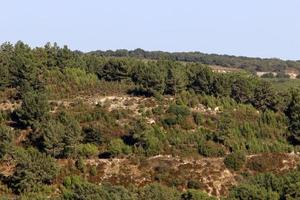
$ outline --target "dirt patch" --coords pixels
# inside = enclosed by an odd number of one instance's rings
[[[20,107],[21,105],[21,103],[19,102],[3,101],[5,102],[0,103],[0,111],[11,111],[11,112],[16,109]]]

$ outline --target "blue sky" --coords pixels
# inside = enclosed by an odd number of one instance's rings
[[[8,41],[13,42],[21,40],[34,47],[43,45],[48,41],[52,42],[56,41],[60,46],[66,44],[72,49],[78,49],[82,51],[116,49],[124,48],[129,49],[142,48],[148,50],[181,51],[199,51],[207,53],[213,53],[265,57],[276,57],[286,59],[300,60],[300,0],[294,0],[105,0],[5,0],[1,0],[0,5],[0,42]]]

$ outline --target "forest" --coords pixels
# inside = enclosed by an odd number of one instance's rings
[[[15,44],[3,43],[0,49],[0,199],[13,199],[30,200],[34,199],[83,200],[210,200],[218,199],[231,200],[287,200],[300,199],[300,87],[294,84],[283,85],[275,81],[255,76],[251,71],[281,71],[287,68],[298,69],[300,62],[283,60],[210,55],[199,53],[177,53],[149,52],[141,50],[99,51],[85,53],[49,43],[42,47],[33,48],[20,41]],[[216,73],[207,65],[219,65],[227,67],[241,68],[246,70],[229,73]]]
[[[207,65],[214,65],[218,66],[243,69],[252,72],[260,71],[271,72],[284,72],[284,70],[291,69],[299,71],[300,67],[300,61],[283,60],[276,58],[254,58],[242,56],[221,55],[215,54],[207,54],[199,52],[174,52],[172,53],[160,51],[146,51],[142,49],[129,50],[123,49],[113,51],[109,50],[107,51],[103,51],[99,50],[90,52],[90,54],[114,57],[129,57],[141,59],[145,59],[156,60],[165,59],[174,61],[189,62],[195,62]]]

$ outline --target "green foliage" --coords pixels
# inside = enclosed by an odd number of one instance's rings
[[[16,194],[22,192],[21,199],[34,199],[53,198],[61,193],[54,191],[42,191],[40,185],[51,184],[57,174],[57,168],[54,158],[48,157],[76,159],[76,167],[85,175],[89,172],[91,176],[84,176],[93,181],[98,181],[101,170],[95,167],[87,170],[84,159],[96,157],[98,152],[109,153],[114,157],[127,155],[138,156],[153,156],[158,154],[180,156],[193,156],[199,154],[209,157],[225,156],[227,152],[233,152],[226,156],[224,162],[227,168],[241,172],[245,162],[245,156],[239,153],[252,154],[267,152],[289,152],[300,143],[300,97],[298,89],[291,92],[284,89],[297,86],[299,81],[282,79],[262,80],[247,73],[215,73],[205,64],[238,67],[254,70],[271,69],[275,68],[279,71],[300,65],[298,62],[285,62],[278,60],[254,59],[212,55],[206,55],[199,53],[182,53],[146,52],[140,49],[133,51],[120,50],[115,52],[100,52],[83,53],[49,44],[44,47],[33,49],[19,41],[16,45],[4,44],[0,47],[0,79],[1,101],[20,102],[22,106],[11,115],[9,111],[0,112],[0,157],[16,163],[16,171],[6,181]],[[65,183],[65,187],[60,187],[63,199],[207,199],[213,199],[200,191],[188,190],[180,195],[175,189],[155,184],[151,184],[140,189],[135,188],[130,192],[122,187],[92,184],[77,177],[70,177]],[[299,175],[296,173],[281,177],[263,175],[233,188],[229,196],[233,199],[299,199]],[[120,109],[112,110],[104,106],[95,106],[88,96],[88,103],[84,102],[86,95],[123,95],[128,92],[138,95],[152,96],[155,98],[140,98],[137,109],[140,113],[140,121],[132,110]],[[275,171],[283,159],[252,156],[247,162],[246,169],[255,172]],[[191,177],[184,180],[169,173],[161,174],[154,178],[170,185],[181,186],[187,183],[188,188],[199,189],[202,185]],[[56,101],[66,98],[69,103],[74,96],[84,100],[77,100],[65,107]],[[61,175],[81,172],[67,168]],[[53,112],[49,112],[48,95],[52,100]],[[114,56],[138,57],[140,59],[124,58],[114,58]],[[149,125],[145,122],[155,120],[155,125]],[[134,101],[125,103],[129,106],[136,105]],[[172,99],[161,95],[174,95]],[[17,91],[12,95],[8,95],[9,91]],[[34,146],[43,153],[29,147]],[[55,183],[60,184],[60,176]],[[194,63],[177,62],[181,60]],[[32,127],[25,131],[25,127]],[[6,156],[9,152],[12,157]]]
[[[231,97],[237,101],[239,103],[249,103],[253,97],[253,82],[251,82],[248,78],[242,77],[237,77],[232,86]]]
[[[118,138],[111,140],[108,147],[108,151],[112,156],[123,155],[127,155],[131,153],[131,149],[130,146],[126,145],[123,141],[122,139]]]
[[[251,72],[258,71],[282,71],[289,67],[295,69],[299,69],[299,61],[286,61],[275,58],[269,59],[254,58],[225,55],[207,54],[199,52],[177,52],[173,53],[157,51],[146,51],[142,49],[137,49],[130,51],[126,50],[122,50],[110,51],[112,50],[104,51],[98,51],[94,52],[95,55],[102,56],[127,57],[137,58],[141,59],[145,59],[160,60],[161,58],[185,62],[195,62],[208,65],[219,66],[225,67],[232,68],[244,69]]]
[[[12,149],[13,144],[12,143],[14,137],[12,131],[7,126],[3,125],[0,122],[0,160],[8,153],[10,153]]]
[[[293,138],[298,144],[300,141],[300,95],[299,91],[292,91],[292,97],[290,102],[285,112],[286,115],[289,119],[289,129],[293,134]]]
[[[168,113],[176,115],[178,117],[185,117],[189,115],[190,115],[190,111],[188,107],[180,105],[173,104],[168,108],[167,113]]]
[[[274,91],[269,83],[270,82],[262,82],[255,88],[254,92],[254,96],[252,102],[253,106],[257,108],[258,109],[265,111],[267,109],[273,110],[277,110],[277,107],[278,101],[276,98],[277,94]]]
[[[148,199],[155,200],[177,200],[180,198],[180,194],[174,189],[170,188],[154,183],[155,184],[150,184],[141,189],[139,197],[140,200],[150,200]]]
[[[165,133],[158,127],[150,127],[146,129],[141,131],[141,132],[138,131],[133,134],[133,138],[135,139],[136,143],[135,142],[135,147],[139,147],[143,149],[145,154],[148,156],[160,154],[158,153],[161,152],[163,147],[163,143],[165,140]]]
[[[237,187],[232,189],[228,198],[228,199],[233,200],[246,200],[250,199],[263,200],[279,200],[279,196],[278,193],[266,190],[265,188],[261,188],[257,186],[249,185],[241,185]]]
[[[65,132],[65,128],[63,124],[55,120],[50,120],[41,124],[41,126],[39,129],[38,137],[37,141],[41,142],[40,143],[41,148],[48,154],[54,157],[57,157],[62,155],[66,145],[64,142]]]
[[[245,157],[244,153],[240,152],[234,152],[236,153],[232,153],[226,156],[224,160],[224,164],[225,164],[227,168],[237,171],[241,169],[244,165],[246,161],[246,155]]]
[[[181,200],[216,200],[216,198],[212,197],[211,197],[206,193],[198,190],[190,189],[188,190],[181,195]]]
[[[97,77],[93,74],[88,73],[84,70],[79,68],[65,68],[63,72],[64,76],[65,75],[64,79],[65,78],[64,82],[67,82],[68,84],[72,84],[72,86],[76,85],[78,87],[85,88],[89,86],[91,87],[95,85],[97,82]]]
[[[13,76],[13,82],[12,86],[19,87],[20,92],[22,93],[28,89],[26,88],[33,88],[34,90],[39,89],[39,69],[37,64],[33,57],[33,53],[30,47],[19,40],[15,45],[13,50],[14,54],[15,55],[11,57],[10,62],[10,69]]]
[[[133,82],[139,85],[138,92],[148,95],[162,94],[165,88],[165,70],[160,67],[154,62],[150,62],[146,64],[140,64],[143,66],[136,66],[133,71]]]
[[[187,122],[187,117],[190,116],[190,109],[187,107],[183,105],[181,105],[171,104],[167,110],[166,113],[166,115],[163,120],[163,123],[169,126],[176,125],[176,124],[180,124],[189,128]]]
[[[47,100],[47,95],[43,92],[29,89],[29,90],[21,94],[22,105],[20,106],[22,107],[17,110],[16,111],[16,115],[18,120],[22,125],[27,126],[34,126],[34,124],[46,119],[48,115],[49,110],[49,106]]]
[[[50,184],[57,175],[59,169],[54,159],[41,153],[31,147],[30,149],[23,151],[17,152],[17,157],[16,168],[14,173],[11,177],[11,186],[15,191],[19,193],[24,192],[28,192],[37,190],[40,186],[40,184]]]
[[[224,156],[225,154],[225,147],[220,144],[215,143],[211,141],[200,141],[198,145],[198,150],[201,155],[208,157],[217,157]]]
[[[228,199],[268,199],[272,200],[281,199],[299,199],[300,195],[299,190],[300,181],[299,183],[300,173],[298,169],[294,171],[290,172],[276,176],[272,174],[268,173],[262,174],[256,175],[258,176],[251,177],[243,183],[239,185],[232,188],[229,195]]]
[[[166,84],[164,92],[166,94],[175,95],[180,93],[181,92],[186,90],[187,84],[187,74],[184,66],[178,63],[173,63],[169,61],[168,62],[164,62],[162,67],[168,68],[167,69],[166,81],[165,82]]]
[[[0,69],[1,73],[0,74],[0,90],[2,90],[12,84],[12,76],[10,72],[10,68],[12,63],[10,61],[12,57],[13,51],[13,47],[12,45],[8,43],[5,43],[0,46]]]
[[[80,156],[84,157],[89,158],[97,156],[98,152],[99,154],[98,147],[96,145],[90,144],[79,144],[78,146],[77,144],[76,151],[79,156]]]
[[[83,139],[82,132],[81,128],[79,124],[74,118],[69,115],[65,113],[59,113],[58,119],[45,121],[41,123],[39,128],[38,128],[36,133],[32,136],[32,140],[39,146],[48,154],[55,157],[59,157],[63,156],[67,157],[72,155],[75,156],[77,150],[83,150],[77,147]]]
[[[286,140],[286,130],[287,122],[284,115],[281,113],[275,113],[271,111],[267,111],[262,113],[258,112],[252,106],[240,105],[237,107],[233,108],[221,113],[218,119],[217,124],[217,131],[211,136],[210,136],[213,140],[222,144],[233,151],[241,151],[254,153],[263,152],[285,152],[290,151],[291,147]]]
[[[195,65],[197,64],[193,65],[189,68],[190,70],[188,73],[190,84],[189,83],[189,88],[193,89],[196,93],[203,94],[210,94],[212,93],[212,89],[214,77],[214,75],[211,69],[206,66],[200,65]]]
[[[96,200],[94,199],[101,200],[136,200],[135,196],[126,189],[124,187],[118,186],[111,186],[107,185],[99,186],[88,182],[79,177],[75,176],[71,176],[73,177],[67,177],[64,181],[64,185],[65,187],[63,191],[62,199],[65,200]]]
[[[117,81],[130,80],[131,76],[131,66],[132,64],[127,60],[123,59],[119,59],[111,58],[113,59],[109,59],[98,72],[98,76],[103,79],[107,81]]]
[[[220,75],[215,75],[215,77],[212,84],[212,93],[214,96],[221,97],[226,97],[230,96],[231,92],[232,78],[232,76],[225,74],[218,74]]]
[[[64,112],[63,112],[58,116],[58,120],[65,126],[65,131],[64,142],[66,146],[65,149],[64,154],[67,156],[71,155],[75,153],[76,155],[76,145],[78,145],[83,139],[82,133],[82,129],[80,125],[76,119],[70,115]]]
[[[47,84],[47,89],[52,97],[68,97],[69,95],[76,94],[79,92],[94,93],[100,85],[100,82],[95,74],[89,73],[83,69],[79,68],[69,67],[62,70],[58,68],[52,68],[49,70],[44,71],[45,81]]]

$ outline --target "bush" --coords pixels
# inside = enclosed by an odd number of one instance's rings
[[[21,94],[22,106],[14,112],[20,124],[24,126],[32,126],[37,122],[39,122],[43,120],[47,117],[49,109],[49,106],[47,100],[47,96],[44,92],[32,90],[28,90]]]
[[[247,168],[254,171],[259,172],[276,171],[284,166],[283,163],[284,158],[285,160],[286,155],[277,153],[273,153],[271,154],[264,154],[256,156],[251,157],[247,163]]]
[[[77,176],[71,176],[73,177],[68,177],[64,180],[64,184],[65,188],[63,188],[63,193],[61,199],[64,200],[119,200],[135,200],[135,199],[134,195],[129,192],[128,190],[121,186],[113,186],[107,185],[99,186],[95,184],[90,183]]]
[[[232,188],[229,195],[228,200],[242,200],[246,199],[265,200],[278,200],[279,198],[279,194],[275,192],[271,191],[269,191],[264,188],[258,187],[260,186],[243,184],[242,185]]]
[[[2,159],[6,154],[10,152],[12,146],[13,136],[12,131],[7,126],[0,124],[0,159]]]
[[[75,165],[78,170],[82,172],[85,172],[86,168],[84,161],[82,157],[80,157],[75,161]]]
[[[150,184],[141,189],[139,197],[140,200],[178,200],[180,197],[179,193],[175,189],[166,187],[156,183],[152,184]]]
[[[237,153],[232,153],[226,156],[224,160],[224,164],[225,164],[227,168],[237,171],[241,169],[244,165],[246,161],[246,155],[245,157],[244,153],[240,152],[235,152]]]
[[[225,154],[225,147],[223,145],[216,143],[215,143],[212,141],[200,141],[198,145],[198,152],[202,155],[208,157],[217,157],[224,156]]]
[[[17,151],[17,161],[14,174],[11,177],[11,186],[17,193],[34,191],[40,187],[40,184],[50,184],[56,176],[59,171],[59,169],[54,159],[51,157],[41,153],[35,149],[31,148],[25,151],[21,150]]]
[[[192,189],[187,190],[189,191],[184,192],[181,196],[181,200],[216,200],[216,198],[215,197],[211,197],[206,193],[198,190]]]
[[[75,148],[77,148],[77,152],[79,156],[82,156],[88,158],[96,156],[98,153],[98,147],[92,144],[80,144]]]
[[[122,154],[127,155],[131,153],[131,147],[125,144],[122,139],[118,138],[111,140],[108,147],[108,151],[112,156],[116,156]]]
[[[174,104],[172,105],[168,108],[167,113],[173,114],[177,116],[177,117],[182,116],[180,117],[185,117],[189,115],[190,115],[190,111],[188,107],[182,105],[178,105]]]

